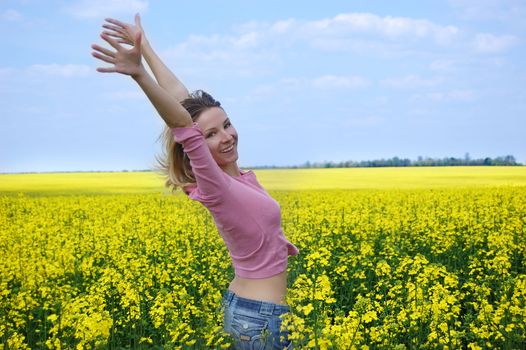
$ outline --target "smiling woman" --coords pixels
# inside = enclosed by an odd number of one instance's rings
[[[164,141],[166,153],[160,163],[167,176],[166,185],[174,189],[181,188],[192,199],[201,203],[210,211],[219,232],[230,253],[235,275],[224,295],[223,302],[224,330],[231,335],[235,348],[245,348],[257,344],[259,349],[292,348],[287,331],[281,327],[282,317],[290,312],[286,304],[288,255],[298,255],[298,249],[286,239],[281,227],[281,210],[279,204],[265,191],[251,171],[244,172],[239,169],[237,148],[238,134],[218,101],[206,92],[199,90],[191,94],[155,53],[146,39],[139,18],[136,14],[134,26],[114,19],[107,19],[101,38],[111,46],[113,50],[94,44],[92,56],[111,65],[97,70],[102,73],[120,73],[132,77],[144,92],[165,122]],[[156,80],[151,77],[142,64],[143,56],[151,68]],[[257,323],[258,327],[254,329],[247,322],[247,318]],[[120,44],[131,45],[130,50]]]
[[[238,136],[236,131],[219,102],[214,99],[211,95],[199,89],[181,102],[184,107],[189,113],[195,126],[198,126],[197,120],[199,120],[199,129],[203,132],[206,143],[213,158],[223,171],[233,176],[237,176],[241,173],[237,163],[238,158],[237,147]],[[183,145],[175,140],[172,128],[167,126],[163,134],[163,138],[165,149],[165,155],[159,161],[162,170],[167,176],[166,186],[175,190],[179,187],[186,191],[186,187],[195,183],[196,179],[192,171],[192,166],[186,152],[184,152]]]
[[[238,134],[223,109],[217,108],[212,108],[200,114],[200,126],[204,133],[207,144],[216,163],[222,167],[224,171],[234,176],[239,176],[239,170],[237,166],[233,166],[238,158],[237,148],[238,138]]]

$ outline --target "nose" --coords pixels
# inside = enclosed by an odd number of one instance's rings
[[[223,129],[221,136],[221,142],[224,143],[228,143],[232,141],[233,139],[233,135],[232,135]]]

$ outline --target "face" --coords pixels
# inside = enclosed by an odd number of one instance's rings
[[[218,107],[213,107],[203,112],[196,120],[200,128],[204,132],[206,142],[210,150],[213,157],[217,163],[222,168],[236,162],[238,158],[237,148],[238,136],[228,117],[223,109]]]

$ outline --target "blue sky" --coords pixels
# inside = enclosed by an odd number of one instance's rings
[[[526,67],[525,63],[526,2],[517,0],[386,1],[209,1],[82,0],[70,1],[3,0],[0,4],[0,26],[2,54],[0,58],[0,172],[150,169],[162,147],[157,139],[164,125],[132,79],[121,75],[96,73],[95,68],[104,65],[91,57],[90,44],[103,42],[98,36],[104,18],[111,16],[131,23],[135,12],[140,12],[147,36],[158,53],[191,90],[204,89],[221,101],[239,133],[239,164],[243,167],[269,165],[297,165],[305,162],[379,159],[397,156],[402,158],[464,156],[467,151],[472,158],[512,154],[521,162],[526,162]]]

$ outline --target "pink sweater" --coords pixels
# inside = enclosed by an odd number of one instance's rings
[[[191,199],[201,202],[210,212],[221,235],[230,253],[236,275],[245,278],[266,278],[279,274],[287,269],[288,255],[298,255],[298,249],[286,239],[281,228],[281,212],[279,204],[268,194],[258,182],[253,171],[241,172],[239,176],[230,176],[219,167],[213,158],[205,141],[204,135],[195,122],[192,127],[172,129],[175,140],[183,145],[184,151],[189,157],[193,173],[196,179],[196,185],[188,186],[185,190]]]

